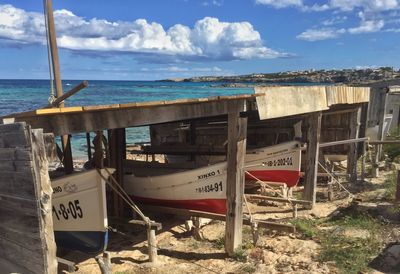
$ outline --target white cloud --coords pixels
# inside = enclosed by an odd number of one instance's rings
[[[335,16],[335,17],[328,19],[324,20],[322,23],[322,25],[326,26],[330,26],[342,23],[346,21],[347,20],[347,16]]]
[[[371,12],[378,12],[392,10],[400,8],[400,0],[330,0],[325,3],[320,3],[323,1],[317,1],[316,3],[312,3],[308,5],[304,4],[304,0],[255,0],[256,3],[261,4],[267,5],[271,6],[275,8],[281,8],[294,7],[304,11],[325,11],[330,9],[334,10],[347,11],[352,11],[356,9],[360,9],[364,11]]]
[[[349,28],[348,31],[349,33],[353,34],[368,33],[380,31],[383,27],[384,26],[384,22],[383,20],[373,21],[375,20],[366,21],[362,20],[360,26],[353,28]]]
[[[225,0],[212,0],[210,1],[205,1],[201,4],[204,6],[217,6],[219,7],[223,5],[224,1]]]
[[[339,29],[323,28],[321,29],[310,29],[305,31],[297,36],[296,38],[302,40],[309,41],[314,42],[312,41],[317,41],[331,39],[336,38],[342,34],[346,32],[346,30],[344,29]]]
[[[358,70],[374,69],[378,68],[378,66],[374,65],[360,65],[353,67]]]
[[[210,67],[193,67],[187,68],[189,67],[167,66],[169,67],[148,68],[141,68],[141,71],[158,71],[170,73],[183,72],[221,72],[224,71],[220,68],[216,66]]]
[[[179,24],[166,29],[160,24],[155,22],[147,22],[144,18],[133,21],[119,21],[113,22],[95,18],[89,20],[78,16],[67,10],[56,10],[54,14],[58,36],[58,43],[59,47],[76,51],[111,52],[131,53],[170,57],[181,60],[230,60],[260,58],[274,58],[286,56],[286,54],[273,50],[264,46],[260,35],[249,22],[221,22],[216,18],[206,17],[196,22],[193,28]],[[45,32],[43,14],[34,12],[29,12],[16,8],[11,5],[0,5],[0,39],[21,43],[44,43],[44,36]]]
[[[303,0],[256,0],[256,3],[266,5],[272,6],[272,7],[280,9],[280,8],[295,7],[304,7]]]
[[[391,10],[396,9],[400,7],[400,3],[399,0],[343,0],[331,0],[329,4],[329,6],[333,9],[338,9],[344,11],[351,11],[357,8],[359,8],[365,11],[370,12],[377,12]]]

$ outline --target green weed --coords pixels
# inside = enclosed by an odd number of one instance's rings
[[[331,219],[309,220],[297,220],[293,222],[296,226],[298,230],[306,236],[317,240],[321,245],[321,251],[319,257],[320,262],[335,261],[337,267],[341,273],[355,274],[368,270],[368,265],[372,258],[377,255],[382,247],[379,237],[379,233],[382,229],[382,224],[377,220],[368,215],[359,213],[352,210],[348,210],[348,215],[344,215]],[[369,234],[368,238],[347,237],[338,233],[333,232],[335,229],[323,230],[319,230],[317,226],[324,227],[331,227],[344,229],[349,228],[368,230]]]

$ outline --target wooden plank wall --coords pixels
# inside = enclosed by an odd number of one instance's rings
[[[321,143],[331,142],[336,141],[350,139],[350,121],[351,113],[337,113],[339,114],[322,115],[321,134]],[[348,154],[349,150],[349,145],[339,145],[338,146],[326,147],[320,150],[325,154],[339,154],[344,155]]]
[[[48,167],[42,129],[32,130],[24,123],[0,125],[0,244],[0,256],[3,260],[3,265],[0,261],[0,270],[7,272],[36,273],[56,273],[57,269],[56,252],[53,229],[51,201],[52,191],[48,171]]]
[[[371,88],[370,93],[370,106],[368,112],[368,127],[373,127],[377,125],[379,125],[382,114],[382,110],[384,107],[386,103],[386,88]]]
[[[298,122],[302,121],[302,140],[307,140],[306,116],[301,115],[269,120],[259,120],[255,113],[250,113],[248,117],[247,142],[248,148],[268,146],[287,141],[293,140],[294,136],[294,125]],[[177,123],[160,124],[150,126],[151,138],[152,145],[173,144],[192,144],[191,138],[190,122],[175,122]],[[195,144],[200,145],[208,145],[210,144],[222,146],[227,140],[227,131],[226,116],[221,118],[205,119],[196,121],[195,137],[196,136]],[[340,112],[328,115],[323,111],[321,126],[321,143],[349,139],[350,137],[350,122],[351,112]],[[329,147],[322,149],[322,153],[347,155],[349,151],[349,145],[341,145],[339,146]],[[200,156],[197,158],[208,159],[214,159],[209,157]],[[357,105],[347,107],[349,109],[359,107]],[[213,157],[218,161],[219,157]]]

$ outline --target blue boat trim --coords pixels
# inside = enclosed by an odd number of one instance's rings
[[[61,248],[69,250],[79,251],[92,254],[96,253],[100,253],[104,251],[107,247],[108,241],[108,231],[103,232],[99,231],[55,231],[55,240],[58,248]]]

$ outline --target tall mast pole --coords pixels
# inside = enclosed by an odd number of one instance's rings
[[[46,0],[46,5],[48,26],[49,43],[52,60],[51,64],[53,69],[54,74],[54,78],[56,89],[56,93],[57,97],[59,97],[63,95],[62,83],[60,73],[60,68],[58,52],[56,37],[56,33],[54,21],[52,2],[52,0]],[[63,102],[58,106],[63,108],[64,104],[64,103]]]
[[[45,6],[47,18],[48,34],[48,41],[50,49],[52,70],[53,70],[57,97],[61,97],[63,94],[62,83],[60,73],[60,68],[58,52],[56,37],[56,33],[54,21],[53,11],[52,0],[45,0]],[[73,169],[73,163],[71,147],[70,139],[70,135],[62,135],[61,138],[63,154],[63,162],[66,174],[72,173]],[[59,107],[64,107],[64,102],[60,102]]]

